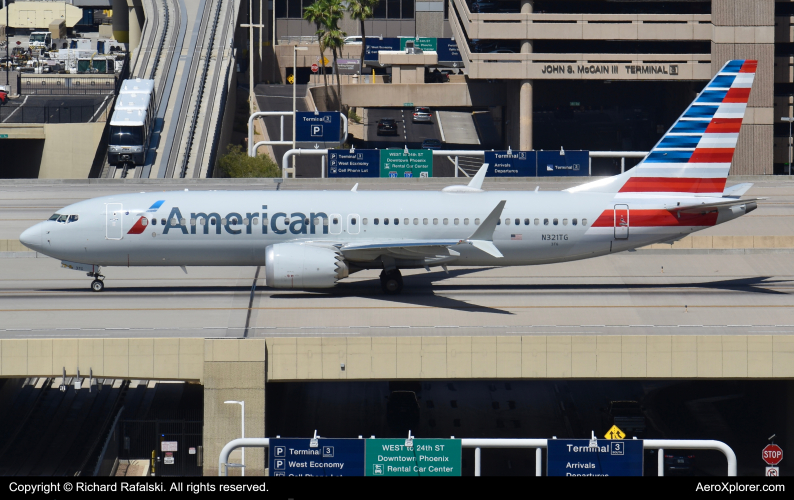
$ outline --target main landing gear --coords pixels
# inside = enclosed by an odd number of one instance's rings
[[[381,287],[384,293],[392,295],[401,293],[403,286],[403,280],[400,271],[396,269],[388,271],[383,270],[380,276]]]
[[[91,284],[91,289],[95,292],[100,292],[104,290],[104,281],[105,277],[97,272],[90,272],[86,275],[94,278]]]

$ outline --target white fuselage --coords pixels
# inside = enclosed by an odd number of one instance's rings
[[[529,265],[581,259],[621,251],[675,238],[744,215],[744,209],[715,209],[712,214],[674,221],[665,209],[679,202],[676,197],[618,197],[609,193],[577,192],[495,192],[457,193],[418,191],[189,191],[113,195],[80,202],[64,208],[58,213],[79,215],[77,222],[44,221],[24,233],[25,244],[42,253],[61,260],[103,266],[204,266],[265,265],[265,248],[271,244],[308,242],[337,247],[352,243],[442,239],[466,240],[501,200],[507,200],[492,241],[504,257],[499,259],[468,245],[455,245],[453,255],[417,260],[407,256],[398,268],[440,264],[471,266],[493,265],[500,266]],[[360,267],[370,267],[378,253],[359,252],[351,261]],[[616,204],[628,206],[620,221],[613,211]],[[697,203],[714,201],[720,198],[697,198]],[[683,197],[684,203],[693,204],[693,197]],[[159,208],[151,208],[162,199]]]

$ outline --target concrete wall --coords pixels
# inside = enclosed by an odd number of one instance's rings
[[[77,178],[88,178],[106,123],[100,122],[96,123],[62,124],[43,124],[46,136],[39,174],[40,178],[72,179]]]
[[[228,400],[245,401],[245,432],[247,437],[258,437],[265,436],[265,373],[266,347],[264,339],[208,339],[204,341],[204,359],[203,381],[204,389],[204,426],[203,430],[204,462],[204,476],[217,475],[217,459],[223,446],[230,441],[241,436],[240,405],[223,403]],[[264,448],[247,448],[245,452],[246,475],[263,476],[266,469]],[[230,469],[229,475],[240,475],[239,469]],[[233,457],[234,462],[240,461]]]
[[[505,99],[504,84],[489,84],[485,82],[471,82],[465,83],[421,84],[404,83],[400,84],[370,84],[342,85],[342,100],[345,105],[357,107],[402,107],[405,102],[410,102],[417,106],[452,107],[478,107],[501,106],[506,104]],[[315,102],[322,102],[325,90],[323,86],[309,89],[314,95]]]
[[[233,420],[236,413],[224,411],[223,401],[245,396],[252,409],[246,408],[246,419],[251,418],[251,436],[256,435],[258,413],[264,416],[264,382],[317,380],[466,379],[509,378],[513,379],[576,378],[794,378],[794,337],[783,335],[688,336],[684,335],[561,335],[557,336],[421,337],[341,337],[242,339],[0,339],[0,377],[31,377],[60,376],[65,366],[68,376],[74,376],[78,367],[85,376],[91,367],[94,377],[199,381],[205,385],[205,419]],[[227,441],[225,431],[233,436],[238,430],[217,426],[218,439]]]

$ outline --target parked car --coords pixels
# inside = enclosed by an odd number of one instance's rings
[[[433,70],[426,73],[426,83],[444,83],[449,82],[449,75],[440,71],[437,68]]]
[[[8,101],[8,95],[4,90],[0,89],[0,104],[6,104]]]
[[[438,150],[442,149],[443,144],[440,140],[436,139],[425,139],[422,143],[422,149],[434,150]]]
[[[429,107],[416,107],[413,113],[412,118],[412,122],[423,122],[432,123],[432,115],[431,111]]]
[[[498,6],[498,2],[486,1],[474,1],[469,4],[470,11],[473,13],[492,13],[497,11]]]
[[[398,135],[398,129],[396,121],[394,118],[383,118],[378,121],[377,128],[377,135]]]
[[[695,456],[691,454],[680,453],[671,454],[668,451],[664,456],[665,475],[694,475],[694,462]]]

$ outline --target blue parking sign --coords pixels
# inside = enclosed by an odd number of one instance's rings
[[[341,118],[339,112],[297,112],[296,117],[296,142],[303,143],[317,144],[319,147],[338,146],[341,141]]]
[[[365,439],[292,439],[270,438],[270,476],[364,476]]]

